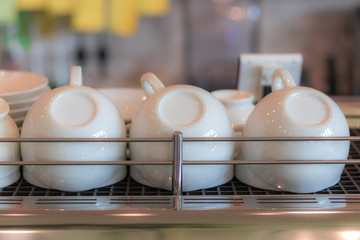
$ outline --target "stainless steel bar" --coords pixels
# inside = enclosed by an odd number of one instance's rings
[[[13,165],[17,166],[30,165],[171,165],[174,164],[170,161],[163,161],[159,162],[153,161],[0,161],[0,166],[3,165]]]
[[[213,137],[205,138],[189,137],[183,138],[182,142],[197,142],[230,141],[241,141],[248,142],[257,141],[261,142],[272,141],[360,141],[360,136],[351,136],[349,137]],[[0,138],[0,142],[50,142],[48,143],[57,142],[170,142],[174,141],[170,138]]]
[[[44,143],[63,142],[170,142],[173,140],[170,138],[0,138],[0,142],[39,142]]]
[[[174,132],[173,137],[173,177],[172,181],[173,185],[172,187],[174,196],[175,196],[174,201],[174,206],[173,206],[175,210],[180,210],[181,208],[182,183],[182,163],[183,159],[182,158],[183,144],[182,139],[183,141],[183,137],[181,132]]]
[[[198,161],[200,160],[192,161],[190,160],[182,161],[182,165],[239,165],[249,165],[266,164],[264,165],[273,164],[360,164],[360,159],[349,159],[345,160],[230,160],[222,161],[218,160],[216,161],[212,160],[208,160]],[[0,161],[0,166],[5,166],[12,165],[16,166],[33,165],[171,165],[174,163],[171,161],[108,161]]]
[[[236,141],[253,142],[253,141],[257,142],[278,141],[360,141],[360,136],[340,136],[336,137],[211,137],[207,138],[199,137],[187,137],[182,140],[185,142],[195,142],[210,141],[208,142],[217,141]]]
[[[242,165],[247,164],[245,165],[270,164],[360,164],[360,159],[356,159],[336,160],[272,160],[268,159],[270,160],[236,160],[218,161],[220,160],[214,161],[210,160],[200,161],[193,161],[189,160],[183,161],[183,165],[220,165],[224,164],[231,165]]]

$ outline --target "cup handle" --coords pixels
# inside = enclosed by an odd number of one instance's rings
[[[273,74],[272,77],[271,90],[274,91],[287,87],[292,87],[296,86],[295,82],[293,78],[289,72],[285,69],[276,69]]]
[[[150,72],[149,72],[142,75],[140,81],[141,79],[141,84],[144,91],[147,97],[151,96],[152,95],[157,91],[162,88],[164,88],[164,86],[163,84],[156,75]]]
[[[73,66],[71,67],[70,78],[70,86],[82,86],[82,70],[80,66]]]

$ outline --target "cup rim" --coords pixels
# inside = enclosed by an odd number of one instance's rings
[[[253,106],[254,104],[254,96],[252,93],[240,90],[234,89],[219,89],[221,90],[216,90],[210,93],[218,100],[227,108],[241,108],[246,107],[250,105]]]
[[[210,93],[212,94],[221,101],[228,102],[247,101],[251,101],[251,103],[254,99],[254,95],[252,93],[245,91],[234,89],[221,89],[213,91]]]

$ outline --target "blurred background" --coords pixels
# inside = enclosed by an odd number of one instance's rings
[[[192,0],[0,0],[0,68],[33,72],[47,76],[52,87],[68,84],[70,67],[75,64],[83,67],[84,84],[93,87],[140,87],[139,79],[142,73],[149,71],[153,72],[167,85],[182,83],[191,84],[210,90],[225,88],[235,88],[238,68],[238,58],[241,53],[302,53],[304,58],[301,85],[306,85],[333,95],[360,95],[360,0]]]

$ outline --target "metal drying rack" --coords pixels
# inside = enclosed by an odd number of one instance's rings
[[[43,161],[30,162],[18,161],[0,161],[0,166],[7,165],[23,166],[28,165],[173,165],[173,191],[170,191],[148,187],[137,183],[128,176],[124,180],[110,186],[82,192],[65,192],[37,187],[28,183],[22,178],[17,182],[7,187],[0,189],[0,209],[40,209],[65,209],[86,210],[115,209],[120,210],[127,209],[142,209],[193,210],[218,209],[236,209],[241,210],[248,209],[320,209],[354,207],[360,211],[360,174],[360,129],[351,129],[351,137],[295,137],[273,138],[246,138],[242,137],[214,138],[195,138],[185,137],[179,132],[175,132],[172,138],[113,138],[101,139],[79,138],[74,139],[64,138],[51,139],[47,138],[2,138],[0,142],[132,142],[165,142],[172,143],[172,160],[166,161],[93,161],[89,162],[77,161],[55,161],[51,162]],[[187,192],[182,192],[182,166],[187,165],[209,164],[213,165],[222,164],[306,164],[346,164],[340,181],[335,185],[322,191],[311,194],[297,194],[285,192],[278,192],[251,187],[235,179],[223,185],[213,188]],[[294,161],[288,160],[265,161],[261,160],[253,161],[240,160],[218,161],[186,161],[182,159],[183,142],[199,142],[201,141],[351,141],[349,158],[345,160],[298,160]]]

